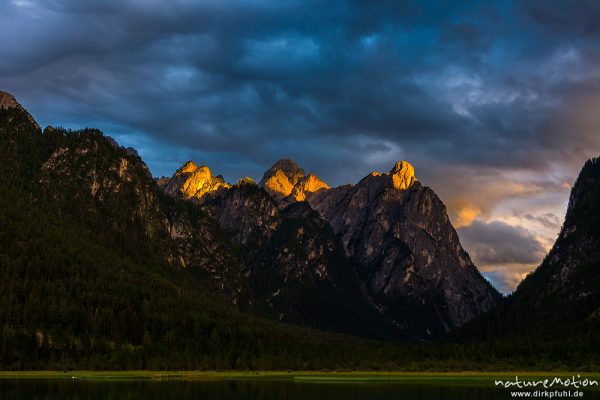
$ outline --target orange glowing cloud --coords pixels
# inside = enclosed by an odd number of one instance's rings
[[[471,225],[474,220],[481,214],[481,209],[475,206],[467,205],[459,209],[453,216],[453,226],[457,229]]]

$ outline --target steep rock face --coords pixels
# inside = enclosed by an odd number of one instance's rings
[[[119,146],[114,140],[95,130],[86,130],[75,133],[53,128],[45,128],[44,139],[51,144],[38,173],[37,184],[40,199],[58,205],[61,213],[68,214],[83,221],[93,229],[105,231],[109,226],[110,239],[125,252],[142,254],[153,260],[157,259],[173,267],[185,269],[204,285],[207,289],[234,304],[250,303],[249,292],[243,282],[239,260],[230,247],[230,241],[213,218],[193,204],[162,196],[146,165],[137,154]],[[188,165],[179,176],[185,176],[192,184],[202,181],[202,167]]]
[[[318,193],[310,197],[308,201],[333,228],[342,239],[347,255],[360,261],[359,274],[374,304],[401,329],[418,337],[426,337],[448,331],[489,310],[499,301],[500,295],[483,279],[460,244],[458,237],[447,216],[445,207],[433,191],[417,182],[411,165],[400,161],[388,174],[372,173],[355,185],[347,185]]]
[[[322,329],[381,339],[403,338],[391,323],[378,313],[366,300],[354,271],[344,253],[343,246],[327,222],[305,202],[296,202],[281,211],[281,223],[271,236],[270,240],[262,247],[250,272],[249,278],[260,301],[267,306],[266,313],[281,321],[311,325]]]
[[[202,289],[219,295],[231,303],[245,309],[249,308],[252,303],[250,292],[242,270],[240,260],[226,233],[210,215],[195,204],[172,199],[166,202],[163,207],[168,215],[170,241],[170,264],[186,270],[202,283]]]
[[[276,162],[263,176],[259,184],[278,200],[283,200],[283,204],[288,204],[294,201],[304,201],[309,194],[325,189],[329,189],[328,185],[313,174],[306,175],[303,169],[299,168],[293,160],[283,159]]]
[[[214,177],[208,166],[199,166],[192,161],[189,161],[177,171],[170,180],[162,180],[158,182],[166,193],[171,196],[182,196],[186,198],[194,198],[198,200],[203,200],[205,196],[220,189],[225,189],[231,187],[220,175]]]
[[[276,204],[266,191],[248,180],[242,180],[231,188],[223,191],[209,200],[206,205],[212,215],[214,215],[220,226],[228,232],[233,241],[245,246],[251,245],[255,250],[264,244],[281,223],[281,217]]]
[[[243,272],[252,294],[252,310],[280,321],[314,326],[322,329],[384,339],[399,338],[398,331],[365,300],[354,270],[348,263],[342,246],[329,225],[306,202],[294,203],[284,209],[265,190],[246,178],[229,189],[221,191],[206,201],[202,206],[215,218],[231,240],[239,246]]]
[[[64,130],[47,127],[44,132],[44,139],[53,144],[40,169],[37,181],[41,195],[44,199],[63,206],[64,210],[77,216],[85,214],[97,216],[97,224],[113,223],[115,232],[133,235],[140,241],[146,238],[163,238],[167,236],[167,219],[161,211],[151,175],[146,165],[137,157],[130,155],[123,149],[117,147],[100,132],[95,130],[86,130],[77,135]],[[130,211],[123,214],[123,210]]]

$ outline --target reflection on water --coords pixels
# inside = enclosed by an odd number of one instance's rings
[[[297,383],[288,381],[110,381],[30,380],[0,380],[0,395],[1,400],[32,399],[46,400],[55,399],[158,399],[270,399],[310,399],[314,400],[345,399],[349,400],[370,399],[429,399],[495,399],[500,392],[490,388],[454,387],[435,387],[420,385],[378,384],[354,383]]]
[[[73,399],[79,400],[114,399],[142,399],[147,400],[180,399],[184,400],[193,399],[213,400],[245,399],[332,400],[386,400],[391,399],[414,400],[439,400],[509,399],[510,395],[507,390],[494,388],[490,382],[490,387],[410,385],[406,384],[334,383],[302,383],[289,381],[109,381],[33,380],[0,380],[0,400],[21,400],[34,399],[38,400]],[[598,398],[598,393],[584,393],[587,399]]]

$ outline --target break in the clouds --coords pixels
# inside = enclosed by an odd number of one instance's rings
[[[481,2],[441,1],[271,1],[3,0],[0,7],[0,89],[14,93],[42,124],[101,128],[127,146],[136,147],[155,175],[168,175],[189,158],[208,165],[231,181],[247,175],[257,178],[278,158],[289,156],[333,185],[358,180],[373,169],[386,170],[398,159],[411,160],[421,181],[435,190],[445,202],[461,236],[470,225],[498,222],[527,229],[546,249],[555,237],[571,184],[584,160],[600,152],[600,4],[596,1],[503,1]],[[525,264],[508,264],[504,269],[494,272],[494,279],[511,276]],[[488,252],[502,248],[504,237],[500,231],[487,242]],[[527,269],[538,262],[542,252],[537,252]]]
[[[496,287],[504,291],[510,291],[518,284],[531,269],[535,265],[546,255],[546,249],[534,235],[523,227],[510,225],[500,221],[484,222],[476,219],[472,224],[460,230],[460,236],[464,246],[468,249],[474,261],[480,269]]]

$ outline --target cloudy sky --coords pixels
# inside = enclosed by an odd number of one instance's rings
[[[396,160],[405,159],[414,164],[419,179],[440,194],[465,246],[481,270],[500,290],[509,291],[543,258],[560,229],[570,187],[585,159],[600,153],[600,3],[596,1],[380,1],[328,1],[56,0],[0,0],[0,90],[11,91],[42,125],[59,125],[71,128],[98,127],[124,145],[136,147],[155,176],[169,175],[188,158],[206,164],[232,182],[246,175],[258,179],[275,160],[288,156],[332,185],[356,181],[374,170],[388,170]]]

